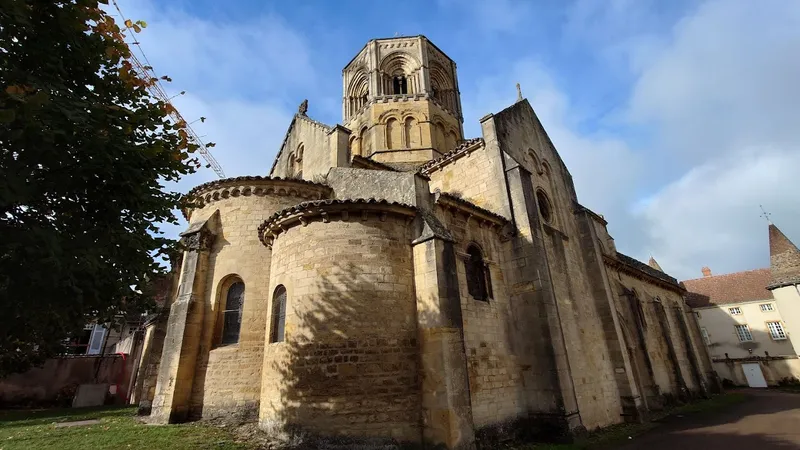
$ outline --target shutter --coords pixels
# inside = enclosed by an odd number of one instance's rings
[[[101,354],[105,336],[108,331],[101,325],[95,324],[92,332],[87,352],[88,355],[96,355]]]

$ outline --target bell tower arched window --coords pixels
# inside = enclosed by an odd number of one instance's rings
[[[227,290],[226,297],[225,308],[223,312],[223,319],[222,336],[221,345],[227,345],[239,343],[245,286],[242,281],[236,281],[229,286]]]
[[[476,300],[488,301],[492,296],[491,276],[481,251],[476,245],[470,245],[467,249],[467,257],[465,263],[468,293]]]
[[[395,95],[408,94],[407,80],[404,75],[395,75],[393,78],[393,94]]]

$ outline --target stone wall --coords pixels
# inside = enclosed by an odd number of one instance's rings
[[[755,357],[748,360],[727,360],[723,359],[715,360],[713,364],[714,369],[722,380],[731,380],[735,386],[749,386],[741,364],[759,364],[765,380],[769,386],[777,386],[780,381],[789,378],[800,379],[800,360],[796,357],[780,358],[769,358]]]
[[[354,210],[344,217],[339,213],[329,213],[324,220],[319,217],[307,219],[306,225],[293,224],[275,238],[272,249],[270,293],[282,284],[287,290],[285,341],[266,344],[262,382],[260,420],[262,427],[274,422],[297,424],[321,433],[390,436],[403,441],[419,441],[421,437],[418,371],[418,350],[415,301],[410,240],[410,210],[403,216],[372,210]]]
[[[454,195],[498,214],[510,217],[505,188],[503,168],[499,150],[491,141],[487,141],[486,146],[479,146],[473,150],[464,152],[464,155],[438,168],[431,169],[427,173],[430,178],[430,188],[431,192],[438,190]]]
[[[255,417],[258,409],[263,348],[270,293],[269,288],[269,274],[271,251],[259,242],[257,227],[271,215],[277,211],[310,199],[315,199],[327,194],[327,188],[292,181],[262,180],[254,182],[251,195],[228,196],[205,204],[191,213],[190,222],[202,220],[219,211],[219,230],[210,252],[204,302],[205,307],[200,348],[192,388],[190,415],[208,417],[235,413]],[[223,311],[229,284],[240,279],[245,284],[244,303],[238,344],[221,346]],[[248,186],[248,182],[241,182],[242,189]],[[256,189],[263,190],[255,195]]]
[[[105,383],[112,385],[120,383],[117,397],[123,402],[126,397],[127,382],[133,366],[118,355],[104,355],[100,356],[80,356],[47,359],[42,367],[35,367],[23,373],[10,375],[0,380],[0,406],[69,406],[78,385]]]
[[[323,176],[328,172],[329,168],[337,165],[336,156],[336,148],[339,142],[330,139],[331,128],[323,124],[312,120],[306,116],[297,115],[293,120],[270,174],[274,177],[293,178],[297,177],[298,172],[302,171],[302,179],[313,181]],[[299,152],[303,154],[298,161]],[[302,146],[302,152],[298,151]]]
[[[691,348],[700,345],[693,335],[686,336],[677,316],[679,310],[683,315],[688,328],[691,323],[691,317],[686,317],[686,311],[681,296],[677,293],[623,273],[612,271],[612,277],[618,280],[618,286],[635,290],[638,297],[642,302],[645,324],[644,330],[646,355],[640,357],[649,359],[652,370],[651,383],[646,383],[653,389],[648,389],[647,394],[650,398],[651,408],[660,406],[659,394],[667,394],[673,396],[683,396],[682,386],[696,392],[701,390],[700,379],[705,384],[708,364],[703,364],[703,354],[697,349],[695,356],[690,355]],[[635,335],[638,322],[629,300],[625,295],[619,295],[617,299],[617,307],[630,333]],[[665,313],[660,312],[662,305]]]
[[[529,398],[535,390],[535,385],[525,386],[522,367],[511,336],[514,330],[505,280],[503,276],[501,243],[497,231],[482,226],[474,219],[468,221],[466,213],[438,208],[437,215],[455,237],[456,267],[461,304],[463,327],[473,419],[476,428],[503,423],[522,415],[529,407]],[[476,300],[468,293],[465,261],[467,248],[471,244],[477,244],[488,262],[491,275],[492,296],[489,301]]]
[[[352,168],[332,168],[327,175],[326,182],[333,190],[336,198],[369,198],[382,199],[414,206],[417,206],[417,186],[424,183],[424,179],[414,173]]]
[[[531,174],[533,191],[543,193],[550,210],[548,219],[541,214],[543,201],[540,195],[536,195],[536,211],[529,212],[540,218],[533,226],[537,227],[532,234],[541,236],[548,263],[549,276],[557,306],[557,315],[563,335],[575,397],[583,426],[590,429],[620,422],[621,412],[620,395],[598,305],[606,300],[602,292],[593,292],[592,285],[602,280],[590,279],[587,269],[587,250],[582,246],[580,225],[574,212],[577,200],[570,175],[527,101],[521,101],[484,121],[493,124],[498,146],[505,155],[506,171],[520,164]],[[490,137],[484,134],[488,146]]]

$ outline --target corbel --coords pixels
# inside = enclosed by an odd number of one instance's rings
[[[323,212],[320,213],[321,218],[322,216],[323,223],[329,223],[330,221],[330,217],[329,219],[328,213],[323,211]]]
[[[341,220],[344,221],[349,221],[349,211],[347,210],[342,210],[341,213]]]

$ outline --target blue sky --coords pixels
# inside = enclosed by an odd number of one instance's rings
[[[682,279],[698,277],[705,264],[716,274],[768,266],[766,222],[760,218],[759,203],[772,213],[772,219],[794,241],[800,244],[800,132],[800,57],[800,2],[789,0],[741,0],[677,1],[637,0],[515,1],[439,0],[394,2],[336,1],[269,2],[249,0],[117,0],[128,18],[145,20],[149,26],[137,37],[155,70],[174,79],[167,90],[188,92],[173,101],[187,119],[208,117],[195,131],[218,144],[213,152],[229,176],[267,174],[296,106],[307,97],[310,117],[331,124],[341,121],[341,69],[370,38],[424,34],[457,62],[467,137],[479,136],[478,118],[513,103],[518,81],[572,173],[581,202],[606,217],[619,250],[643,260],[653,254],[666,271]],[[182,192],[215,176],[204,170],[178,183]]]

